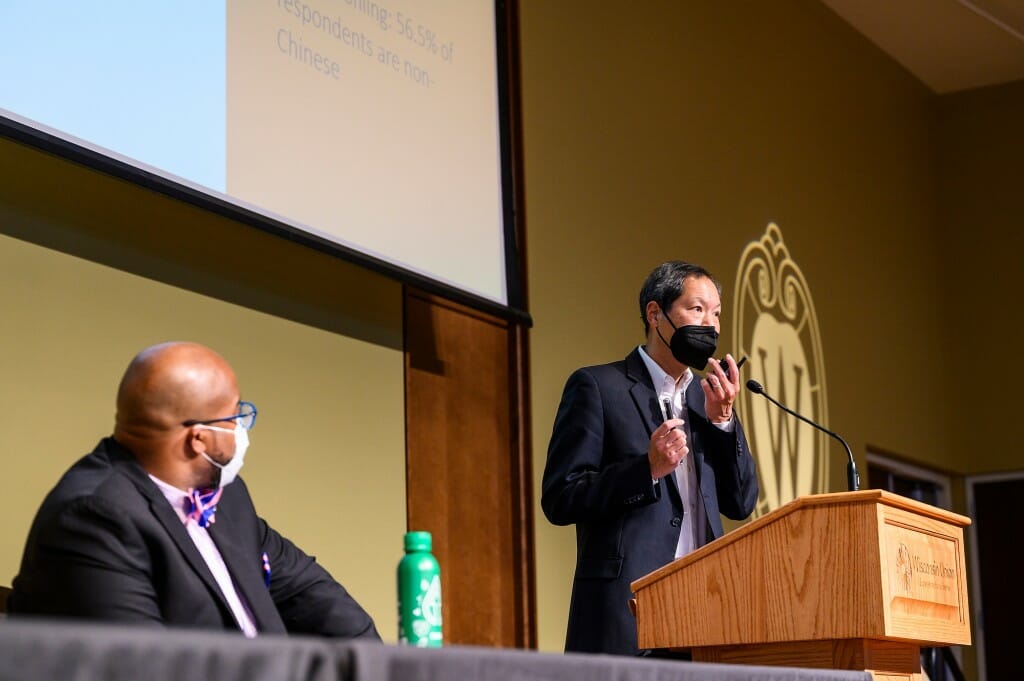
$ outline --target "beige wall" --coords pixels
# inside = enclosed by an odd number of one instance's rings
[[[940,298],[949,302],[948,329],[952,343],[949,369],[967,380],[972,387],[959,396],[959,406],[965,417],[958,432],[965,436],[958,448],[957,471],[970,474],[1023,468],[1016,437],[1008,438],[1001,429],[977,427],[990,413],[998,420],[1024,411],[1024,367],[1020,350],[1024,333],[1024,267],[1024,199],[1024,80],[1010,84],[939,97],[936,108],[939,177],[937,206],[942,256]]]
[[[521,34],[529,278],[534,329],[531,334],[539,638],[541,649],[558,650],[562,645],[575,554],[573,529],[549,526],[539,508],[539,486],[550,428],[564,380],[576,366],[620,359],[643,338],[635,295],[652,266],[668,258],[693,259],[721,278],[728,312],[741,250],[775,220],[808,282],[817,307],[827,379],[830,427],[846,436],[863,466],[868,446],[949,470],[969,470],[963,438],[972,431],[956,414],[976,405],[949,390],[949,378],[969,372],[994,350],[970,325],[997,329],[1006,296],[975,305],[972,285],[941,270],[951,249],[939,230],[937,191],[939,142],[934,129],[935,98],[921,85],[822,6],[806,0],[743,3],[652,1],[639,4],[522,0]],[[971,355],[954,354],[950,331],[960,327],[973,341]],[[991,228],[997,235],[1021,222],[1018,206],[1011,217],[993,218]],[[996,256],[1004,271],[982,279],[994,287],[1016,254]],[[833,469],[833,490],[846,489],[840,457]],[[732,339],[731,321],[724,319],[723,341]],[[1006,159],[992,174],[1013,169]],[[968,253],[986,250],[976,241]]]
[[[402,354],[400,348],[400,290],[398,285],[342,265],[338,261],[131,186],[2,141],[0,175],[0,447],[4,462],[5,492],[0,501],[0,584],[11,584],[32,515],[60,474],[112,429],[116,385],[128,361],[141,348],[164,340],[185,339],[204,343],[220,351],[236,369],[243,396],[261,410],[243,473],[261,514],[331,571],[371,613],[386,639],[394,640],[395,566],[401,556],[405,514]],[[145,277],[26,241],[46,243],[145,273]]]

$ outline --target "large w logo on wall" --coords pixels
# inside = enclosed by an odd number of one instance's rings
[[[808,286],[796,263],[790,258],[778,226],[771,222],[760,240],[749,243],[740,258],[734,303],[735,334],[733,346],[741,356],[749,356],[749,376],[764,385],[767,392],[791,408],[818,422],[828,422],[824,367],[818,323]],[[803,424],[747,390],[742,390],[739,399],[747,435],[758,462],[761,493],[754,516],[760,516],[801,495],[827,491],[829,476],[826,435]]]

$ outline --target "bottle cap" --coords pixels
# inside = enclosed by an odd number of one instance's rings
[[[404,537],[404,545],[405,551],[431,551],[432,547],[432,536],[430,532],[424,531],[412,531],[406,533]]]

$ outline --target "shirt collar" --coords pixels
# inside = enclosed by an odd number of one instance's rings
[[[188,493],[173,486],[159,479],[151,474],[147,475],[157,486],[165,498],[174,510],[183,523],[187,524],[187,516],[185,512],[185,499],[188,498]]]
[[[692,372],[688,367],[682,377],[681,383],[677,384],[674,378],[665,372],[646,352],[643,346],[638,346],[639,353],[647,368],[655,390],[661,394],[668,394],[667,388],[672,385],[671,394],[684,393],[693,377]]]

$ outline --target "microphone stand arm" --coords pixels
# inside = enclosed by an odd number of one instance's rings
[[[859,475],[856,466],[855,460],[851,449],[846,441],[836,433],[814,422],[800,414],[790,409],[773,398],[762,390],[760,394],[781,409],[811,426],[824,432],[841,443],[845,449],[848,456],[847,473],[848,491],[859,491]]]

